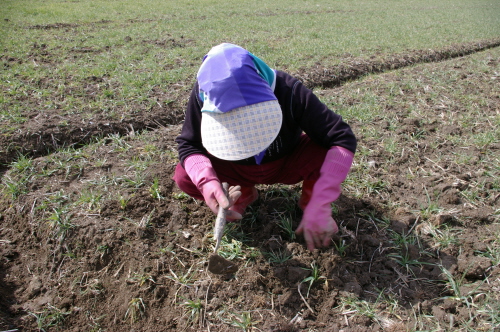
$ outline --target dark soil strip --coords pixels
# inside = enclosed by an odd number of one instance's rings
[[[187,97],[187,91],[185,96],[180,96],[178,100],[169,105],[168,109],[154,107],[146,114],[137,114],[134,119],[124,122],[116,122],[96,123],[82,127],[82,123],[75,118],[75,124],[70,123],[65,129],[55,126],[41,126],[34,123],[26,126],[30,129],[16,133],[9,137],[0,137],[0,146],[5,147],[0,152],[0,175],[6,171],[10,163],[22,155],[37,157],[49,154],[57,148],[70,146],[77,147],[88,143],[93,139],[111,134],[127,135],[130,131],[154,130],[160,126],[178,125],[182,122],[184,110],[183,102]],[[303,68],[292,74],[303,81],[305,85],[311,88],[320,86],[326,88],[338,86],[345,82],[355,80],[368,74],[380,73],[413,65],[420,63],[437,62],[468,55],[488,49],[500,46],[500,38],[450,46],[440,50],[416,50],[400,54],[373,56],[369,59],[363,58],[345,58],[340,65],[328,69],[319,64],[313,68]],[[72,123],[72,118],[67,121]]]
[[[371,59],[355,58],[343,60],[341,64],[332,68],[325,68],[320,65],[314,68],[306,68],[299,70],[295,76],[304,82],[307,87],[320,87],[329,88],[341,85],[345,82],[358,79],[368,74],[380,73],[422,63],[438,62],[472,54],[492,48],[500,46],[500,39],[491,39],[482,41],[464,44],[452,45],[441,50],[416,50],[405,53],[381,56],[379,59],[373,59],[377,57],[372,55]]]

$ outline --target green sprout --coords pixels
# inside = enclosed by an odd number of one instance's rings
[[[319,280],[323,279],[327,280],[327,278],[323,276],[320,275],[320,270],[318,266],[317,266],[315,262],[314,262],[312,263],[311,264],[311,269],[303,268],[306,270],[310,270],[311,272],[311,276],[307,277],[301,281],[303,282],[301,283],[309,283],[308,289],[306,297],[308,297],[311,288],[314,283],[319,281]]]
[[[130,323],[132,324],[138,321],[140,319],[139,318],[143,317],[146,309],[143,301],[142,298],[133,298],[129,301],[128,306],[128,308],[125,314],[125,320],[130,319]]]
[[[338,252],[340,256],[344,257],[346,255],[346,251],[349,246],[345,241],[343,238],[339,244],[338,244],[335,242],[333,242],[334,246]]]
[[[66,316],[70,314],[69,312],[64,312],[50,305],[47,305],[47,309],[43,310],[44,311],[38,313],[28,312],[28,313],[35,318],[38,330],[45,332],[48,328],[60,326],[63,322],[65,320]]]
[[[191,300],[180,297],[185,300],[184,301],[184,302],[179,304],[185,307],[185,315],[189,315],[188,320],[190,324],[194,323],[200,319],[202,311],[203,311],[203,304],[200,299]]]
[[[278,226],[284,231],[287,238],[292,241],[296,239],[296,236],[295,231],[293,228],[293,222],[292,218],[281,216],[278,223]]]
[[[285,249],[285,251],[281,251],[279,248],[277,252],[273,251],[272,251],[268,253],[267,252],[268,260],[271,263],[281,264],[289,260],[292,256],[293,255],[289,254]]]
[[[249,332],[253,330],[253,326],[261,322],[259,321],[254,321],[251,316],[251,312],[243,312],[240,314],[236,313],[232,313],[232,317],[230,321],[230,324],[240,329],[245,332]]]
[[[55,234],[59,237],[59,241],[62,242],[65,238],[70,229],[76,227],[70,222],[71,215],[68,211],[60,207],[58,208],[53,208],[53,212],[48,218],[49,223],[56,229]]]
[[[160,200],[164,198],[161,194],[158,178],[155,178],[152,185],[149,190],[151,195],[154,199]]]

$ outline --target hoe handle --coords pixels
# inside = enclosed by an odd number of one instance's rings
[[[215,223],[214,232],[214,240],[216,241],[216,245],[214,251],[214,253],[216,253],[220,245],[224,229],[226,222],[226,210],[220,206],[219,207],[219,208],[217,216]],[[228,195],[228,191],[229,185],[225,181],[222,185],[224,192],[226,196]]]

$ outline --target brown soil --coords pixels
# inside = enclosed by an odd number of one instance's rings
[[[237,239],[257,250],[257,254],[233,259],[240,269],[233,275],[216,276],[205,271],[212,248],[211,236],[214,216],[204,204],[180,196],[171,178],[176,163],[174,139],[179,132],[182,109],[180,100],[168,109],[158,109],[139,115],[130,123],[112,124],[96,121],[83,129],[71,124],[60,130],[57,114],[46,114],[44,121],[25,122],[24,134],[2,139],[0,144],[19,147],[17,151],[33,151],[36,171],[56,170],[49,175],[33,179],[27,185],[28,191],[15,199],[2,197],[0,203],[0,330],[16,329],[20,331],[54,330],[75,331],[242,331],[233,324],[249,313],[257,331],[400,331],[414,327],[415,315],[430,314],[443,326],[452,328],[471,317],[471,311],[462,301],[445,297],[453,294],[446,285],[447,278],[439,264],[458,278],[464,278],[462,294],[472,294],[477,307],[486,300],[484,294],[500,289],[500,267],[483,254],[498,238],[499,191],[491,176],[480,171],[485,149],[499,151],[498,143],[464,150],[446,139],[451,135],[460,135],[463,130],[489,130],[483,122],[480,127],[442,126],[442,111],[437,104],[422,108],[419,118],[410,116],[406,108],[390,109],[395,123],[383,119],[373,121],[372,126],[378,133],[378,139],[358,132],[360,148],[370,154],[359,153],[352,173],[369,166],[369,175],[385,185],[360,197],[348,190],[337,200],[339,233],[333,241],[347,245],[343,252],[334,247],[309,253],[301,239],[290,239],[276,221],[276,215],[285,212],[292,216],[295,228],[300,220],[300,209],[290,207],[296,200],[301,186],[259,187],[260,196],[241,223],[233,224]],[[94,208],[73,204],[68,212],[73,224],[67,230],[50,226],[49,218],[54,209],[69,202],[104,177],[124,178],[130,174],[130,160],[140,156],[152,145],[162,151],[173,151],[144,170],[146,184],[158,177],[161,199],[153,198],[148,186],[132,188],[110,183],[108,195]],[[498,114],[500,107],[498,84],[499,60],[492,58],[489,72],[469,72],[466,57],[433,65],[436,69],[461,71],[470,83],[468,92],[484,95],[483,114]],[[85,143],[88,137],[121,132],[129,148],[121,152],[111,148],[111,140],[101,140],[102,144],[82,146],[78,157],[67,158],[68,169],[56,169],[51,155],[41,156],[48,146]],[[456,242],[439,248],[427,225],[453,228],[459,236]],[[470,204],[462,193],[476,183],[483,183],[486,189],[476,204]],[[486,314],[475,312],[470,326],[483,331],[496,325]],[[400,145],[409,146],[405,153],[393,156],[379,143],[390,136]],[[345,305],[348,298],[366,302],[380,314],[372,316]],[[421,102],[421,90],[403,88],[397,97],[409,104]],[[410,235],[416,242],[405,245],[403,254],[395,249],[394,239],[398,235]],[[200,300],[202,310],[199,316],[191,317],[182,302]],[[309,76],[298,74],[312,85],[323,85],[313,76],[333,70],[315,68]],[[283,263],[269,263],[269,252],[285,253],[292,258]],[[429,204],[429,192],[439,208],[424,219],[420,211]],[[323,91],[322,98],[336,98],[343,94],[342,87]],[[312,266],[319,267],[320,279],[308,288]],[[469,155],[469,163],[457,164],[450,161],[457,153]],[[398,263],[396,254],[420,263],[403,266]],[[397,82],[399,78],[395,73],[387,73],[376,79]],[[133,130],[147,127],[157,129],[140,135]],[[407,70],[414,76],[424,69],[422,65]],[[355,131],[361,124],[355,119],[347,119]],[[11,161],[15,150],[1,157],[4,162]],[[392,68],[402,61],[401,57],[381,69]],[[357,72],[364,74],[371,72],[363,65]],[[497,74],[495,84],[483,82]],[[127,199],[125,205],[117,198],[121,195]],[[178,280],[181,276],[193,278],[184,282]],[[399,305],[391,310],[390,299]],[[75,167],[83,160],[88,163],[83,167]],[[407,170],[419,172],[410,178]]]

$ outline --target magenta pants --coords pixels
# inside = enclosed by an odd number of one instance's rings
[[[315,181],[319,178],[320,170],[326,154],[328,150],[311,141],[307,135],[303,134],[300,139],[299,144],[291,154],[275,161],[260,165],[239,165],[229,161],[222,160],[209,156],[213,167],[218,177],[221,182],[227,182],[230,186],[237,185],[244,187],[251,187],[257,184],[295,184],[305,180],[311,180]],[[203,200],[202,194],[193,183],[180,163],[179,163],[176,168],[173,178],[180,190],[196,199]]]

